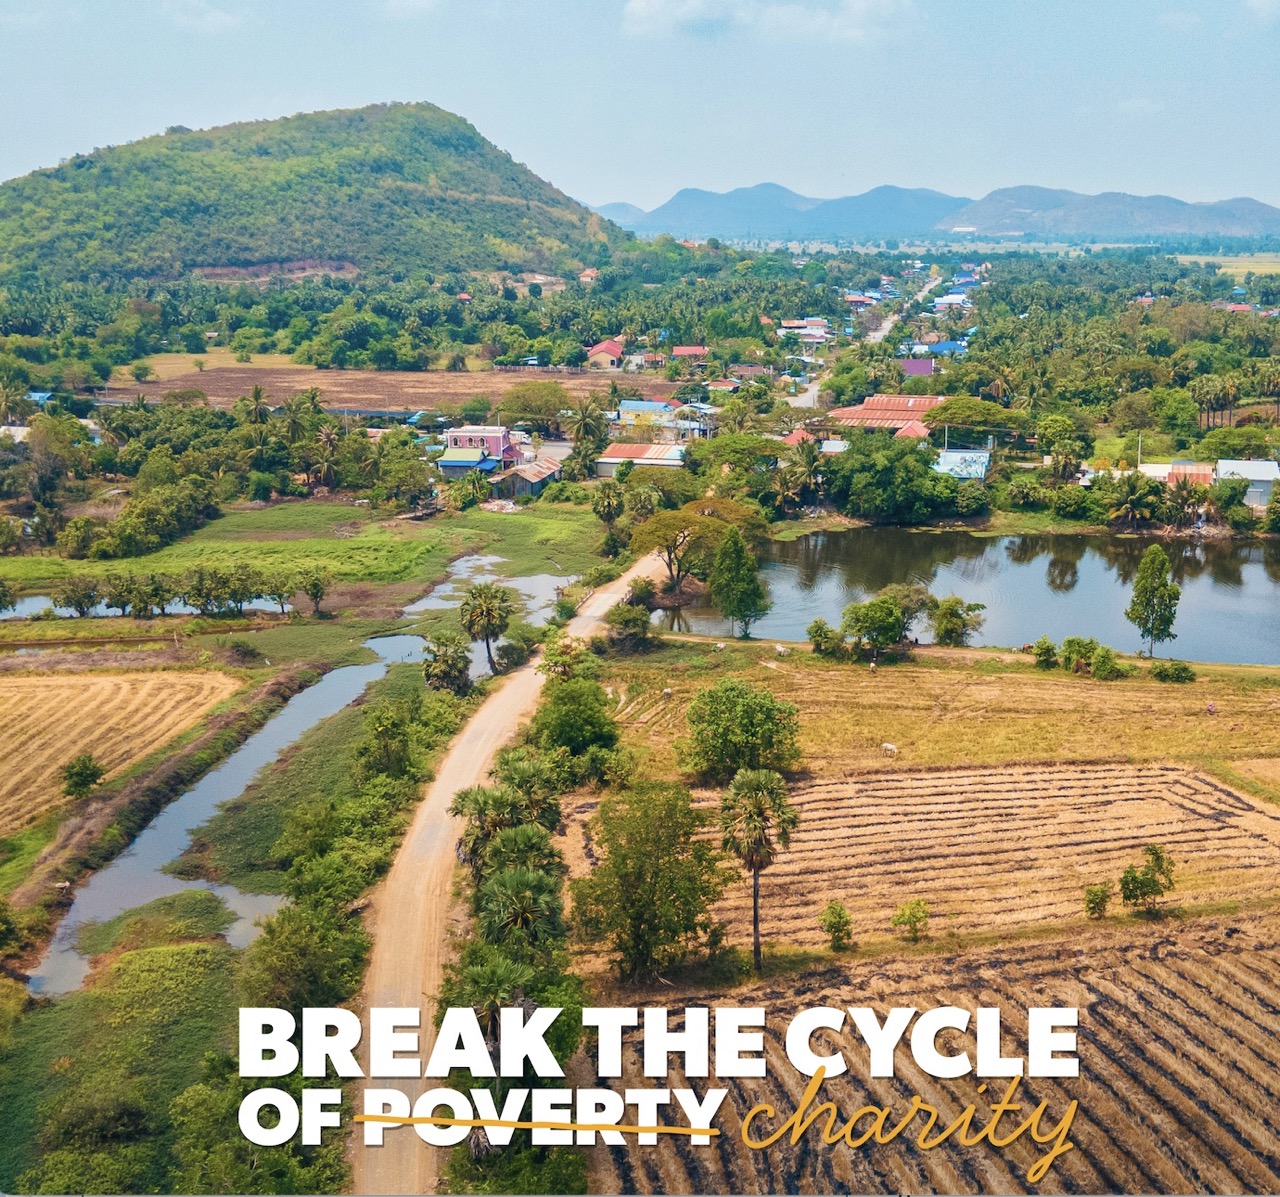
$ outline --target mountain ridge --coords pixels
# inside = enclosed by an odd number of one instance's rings
[[[197,269],[251,267],[270,262],[317,259],[350,262],[363,271],[457,271],[536,268],[565,271],[594,260],[604,246],[629,241],[628,235],[542,179],[482,136],[467,120],[429,103],[375,105],[231,124],[200,131],[172,128],[166,133],[72,157],[57,166],[0,183],[0,278],[32,277],[84,281],[116,277],[177,277]]]
[[[1280,209],[1248,197],[1196,203],[1162,195],[1140,196],[1119,192],[1091,194],[1028,185],[997,189],[975,200],[921,188],[877,187],[861,194],[824,200],[803,196],[777,184],[761,184],[721,193],[685,188],[649,213],[630,205],[612,204],[601,208],[626,228],[643,236],[664,233],[685,237],[715,236],[733,240],[825,241],[918,238],[932,241],[962,230],[978,236],[1068,239],[1202,236],[1255,237],[1280,236]]]

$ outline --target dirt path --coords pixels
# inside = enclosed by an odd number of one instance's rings
[[[433,1001],[451,952],[450,931],[461,927],[463,914],[453,894],[459,821],[447,811],[457,790],[486,783],[495,754],[534,713],[544,680],[534,661],[507,677],[474,714],[442,759],[387,877],[375,895],[367,923],[374,943],[362,997],[362,1007],[421,1007],[423,1011],[422,1056],[426,1057],[434,1040]],[[443,1157],[407,1127],[388,1128],[383,1148],[365,1150],[359,1127],[349,1144],[353,1169],[352,1192],[359,1194],[421,1194],[434,1192]],[[660,577],[664,569],[655,558],[645,558],[616,581],[593,592],[567,628],[573,636],[589,636],[600,632],[604,613],[623,597],[633,577]],[[422,1081],[394,1081],[414,1098],[426,1088]]]

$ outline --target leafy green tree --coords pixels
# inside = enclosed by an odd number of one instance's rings
[[[971,636],[981,629],[985,618],[981,614],[986,605],[979,603],[965,603],[960,597],[952,595],[939,600],[929,616],[935,641],[938,645],[951,647],[966,645]]]
[[[688,740],[676,742],[685,766],[695,773],[711,779],[731,778],[740,768],[786,770],[799,760],[797,708],[791,703],[776,699],[768,689],[730,677],[700,691],[690,703],[687,717],[691,735]]]
[[[847,606],[842,615],[842,630],[845,635],[865,647],[875,659],[882,650],[902,641],[906,634],[907,622],[902,608],[892,598],[881,596],[862,603],[854,603]]]
[[[0,612],[6,611],[15,607],[16,603],[16,598],[12,586],[6,579],[0,578]]]
[[[929,912],[926,902],[922,899],[916,898],[907,901],[899,906],[889,921],[892,928],[903,928],[911,942],[917,942],[927,931]]]
[[[688,791],[678,786],[647,782],[630,792],[605,799],[590,825],[599,861],[588,875],[572,883],[575,932],[582,942],[604,947],[610,954],[623,981],[651,981],[709,940],[714,928],[710,908],[723,894],[732,876],[705,835],[707,815],[694,808]]]
[[[60,770],[64,794],[69,797],[78,799],[86,797],[91,793],[106,774],[106,769],[89,752],[76,755]]]
[[[1148,645],[1150,656],[1154,656],[1155,645],[1177,638],[1172,628],[1176,618],[1181,591],[1179,586],[1171,581],[1170,561],[1164,549],[1158,545],[1151,545],[1145,552],[1140,564],[1131,601],[1125,612],[1126,619],[1136,627]]]
[[[756,560],[737,528],[730,526],[715,554],[709,578],[709,590],[712,603],[732,625],[741,624],[743,638],[749,638],[751,624],[767,613],[772,605],[760,579]]]
[[[1032,646],[1036,667],[1045,670],[1057,668],[1059,664],[1057,645],[1047,635],[1043,635]]]
[[[492,649],[492,643],[506,632],[515,610],[513,592],[493,582],[480,582],[472,585],[465,594],[460,607],[460,615],[464,629],[473,640],[480,639],[484,641],[487,660],[492,674],[498,672]]]
[[[779,848],[786,848],[799,821],[799,814],[788,800],[785,780],[777,772],[766,769],[740,769],[722,798],[720,816],[722,847],[726,853],[740,862],[752,877],[753,924],[753,962],[757,972],[762,970],[762,949],[760,927],[760,874],[774,862]]]
[[[650,613],[645,607],[621,601],[606,612],[605,619],[610,644],[622,652],[628,653],[642,651],[652,640],[653,627],[650,617]]]
[[[594,747],[611,748],[618,742],[618,727],[610,712],[608,696],[597,682],[583,677],[549,682],[545,700],[531,723],[531,734],[535,742],[545,750],[566,749],[576,757]]]
[[[1104,918],[1114,891],[1111,882],[1105,882],[1100,884],[1086,885],[1084,889],[1084,909],[1087,917],[1097,920]]]
[[[304,595],[311,601],[313,609],[313,616],[317,617],[321,615],[321,604],[332,586],[332,577],[322,570],[311,568],[303,571],[297,580],[299,588]]]
[[[471,689],[470,670],[471,662],[469,642],[462,635],[442,633],[427,641],[424,651],[425,655],[423,669],[425,684],[434,689],[447,691],[460,696],[466,695]]]
[[[667,569],[670,587],[674,590],[684,580],[694,562],[714,545],[724,526],[719,520],[682,510],[662,511],[652,515],[633,529],[629,547],[638,556],[657,551]]]
[[[1174,888],[1174,862],[1162,846],[1151,844],[1143,848],[1144,860],[1142,866],[1128,866],[1120,878],[1120,894],[1125,904],[1134,907],[1140,907],[1149,913],[1155,912],[1160,898]]]
[[[298,587],[297,579],[293,575],[283,572],[274,572],[263,577],[260,581],[260,587],[262,596],[277,604],[282,615],[286,613],[286,607],[297,591]]]
[[[238,977],[241,1005],[268,1006],[299,1012],[306,1007],[333,1006],[347,999],[358,988],[370,940],[357,917],[319,908],[312,902],[300,902],[287,905],[264,923],[262,932],[244,952]]]
[[[819,918],[819,928],[828,937],[831,950],[836,952],[847,951],[852,943],[852,919],[847,909],[841,901],[832,899],[827,904]]]
[[[98,604],[100,597],[99,585],[96,579],[88,575],[78,574],[66,578],[53,589],[51,595],[54,606],[72,609],[79,618],[86,618]]]

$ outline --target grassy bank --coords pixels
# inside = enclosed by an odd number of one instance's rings
[[[41,593],[71,574],[86,573],[96,576],[129,570],[178,574],[199,566],[226,570],[245,563],[265,572],[318,569],[345,583],[435,582],[453,558],[463,553],[489,553],[503,558],[512,577],[538,573],[577,574],[594,564],[602,528],[588,507],[565,504],[534,504],[506,514],[474,509],[421,521],[397,520],[351,504],[318,500],[304,500],[263,507],[235,507],[183,540],[144,557],[107,561],[73,561],[51,554],[0,558],[0,575],[22,593]]]

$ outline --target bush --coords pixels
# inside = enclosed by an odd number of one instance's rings
[[[1108,681],[1117,680],[1127,675],[1128,671],[1117,659],[1113,650],[1107,646],[1103,645],[1097,648],[1090,659],[1090,672],[1095,679],[1102,681]]]
[[[1105,915],[1110,901],[1113,895],[1113,886],[1109,881],[1100,884],[1088,885],[1084,887],[1084,909],[1087,916],[1092,919],[1102,919]]]
[[[93,791],[105,774],[106,770],[90,753],[80,753],[64,766],[61,772],[64,795],[74,798],[83,798]]]
[[[1048,670],[1057,668],[1059,664],[1057,645],[1046,635],[1042,635],[1032,646],[1036,667],[1040,669]]]
[[[972,479],[961,483],[957,491],[955,502],[957,514],[964,517],[982,514],[990,510],[991,505],[989,492],[981,482]]]
[[[830,900],[819,918],[819,928],[828,936],[831,950],[836,951],[847,951],[851,946],[852,920],[845,906],[839,900]]]
[[[1099,645],[1095,638],[1068,637],[1062,643],[1061,656],[1063,668],[1073,672],[1086,672]]]
[[[684,765],[695,772],[710,778],[728,778],[742,768],[786,770],[799,760],[797,708],[791,703],[778,700],[767,688],[729,677],[699,692],[690,704],[687,717],[692,736],[676,745]]]
[[[1097,516],[1090,492],[1084,487],[1073,485],[1060,487],[1053,492],[1051,503],[1053,513],[1062,519],[1083,520]]]
[[[540,497],[541,501],[548,502],[566,502],[575,505],[584,505],[590,502],[590,492],[580,484],[568,481],[558,481],[550,484],[544,488]]]
[[[1047,498],[1044,488],[1031,476],[1021,475],[1011,479],[1006,488],[1005,494],[1007,503],[1013,507],[1024,508],[1032,508],[1042,506]]]
[[[610,645],[623,652],[637,652],[646,647],[650,641],[652,629],[649,611],[643,606],[620,602],[610,609],[605,616]]]
[[[649,608],[653,605],[656,593],[655,585],[652,579],[641,575],[631,581],[625,601],[629,604]]]
[[[1127,906],[1143,908],[1147,913],[1155,913],[1157,900],[1174,887],[1174,863],[1162,847],[1152,844],[1144,847],[1144,862],[1142,866],[1129,866],[1122,875],[1120,882],[1120,891],[1122,899]]]
[[[563,746],[573,754],[581,754],[593,747],[612,748],[619,738],[617,726],[609,712],[609,700],[604,690],[596,682],[586,679],[563,680],[548,683],[547,697],[531,724],[531,734],[535,743],[549,751]]]
[[[1241,504],[1229,507],[1223,513],[1223,517],[1232,531],[1239,533],[1247,533],[1256,530],[1258,523],[1257,519],[1249,508]]]
[[[820,618],[812,622],[806,630],[806,635],[812,644],[815,653],[820,656],[833,657],[842,655],[845,649],[844,637],[838,630],[833,628],[824,620]]]
[[[1180,661],[1160,661],[1153,664],[1150,671],[1152,678],[1161,682],[1181,684],[1194,682],[1197,677],[1195,670],[1187,663]]]
[[[903,928],[910,942],[917,942],[927,931],[929,912],[926,902],[921,899],[912,899],[899,906],[889,922],[892,928]]]

